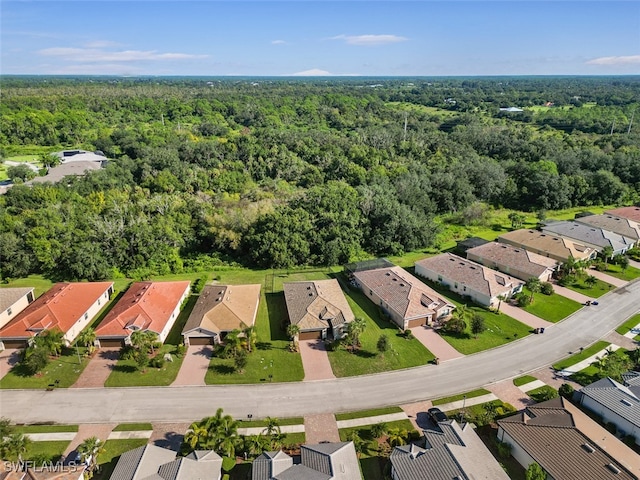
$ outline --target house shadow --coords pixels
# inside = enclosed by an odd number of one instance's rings
[[[266,293],[265,298],[267,306],[270,331],[270,340],[288,340],[284,327],[288,319],[285,300],[284,296],[284,292],[279,292],[275,293]]]
[[[271,350],[272,348],[272,343],[270,342],[257,342],[256,345],[256,349],[259,350]]]
[[[157,446],[179,452],[185,435],[174,432],[166,432],[164,437],[154,440],[153,444]]]

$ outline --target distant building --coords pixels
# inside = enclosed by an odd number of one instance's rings
[[[609,210],[605,213],[615,216],[629,219],[637,223],[640,223],[640,206],[627,206]]]
[[[578,223],[577,221],[555,221],[542,226],[543,233],[558,235],[591,247],[600,252],[604,248],[611,247],[614,255],[622,254],[633,247],[635,243],[634,239],[623,236],[608,230],[583,223]],[[588,216],[580,219],[581,222]]]
[[[519,229],[499,236],[498,242],[507,244],[526,249],[526,250],[558,261],[564,263],[571,257],[577,260],[590,260],[596,257],[597,251],[593,248],[560,236],[529,229]]]
[[[108,162],[107,157],[100,151],[91,152],[83,150],[65,150],[51,154],[60,159],[61,163],[54,167],[49,168],[45,176],[37,177],[25,183],[26,185],[30,185],[38,183],[56,183],[68,176],[80,176],[84,175],[88,172],[98,170],[104,168]]]
[[[493,242],[489,242],[483,245],[467,250],[467,259],[500,271],[513,276],[521,280],[526,281],[533,277],[545,281],[550,281],[552,275],[557,266],[557,262],[554,260],[523,249],[503,243]]]
[[[25,287],[23,288],[0,288],[0,328],[7,324],[9,321],[23,310],[31,303],[35,300],[33,287]]]
[[[102,151],[90,151],[75,149],[77,150],[66,150],[50,154],[60,159],[61,163],[66,163],[82,161],[83,162],[105,162],[108,160]]]
[[[505,112],[523,112],[523,109],[522,109],[515,107],[502,107],[501,106],[500,111]]]
[[[637,244],[640,239],[640,225],[639,223],[629,219],[608,214],[604,214],[600,215],[593,215],[580,217],[576,217],[575,222],[580,223],[612,232],[631,239]]]

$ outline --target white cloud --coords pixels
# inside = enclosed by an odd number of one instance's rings
[[[619,56],[601,57],[590,60],[585,63],[591,65],[621,65],[640,64],[640,55],[633,55],[629,56]]]
[[[97,49],[109,47],[116,47],[122,45],[116,42],[104,40],[97,40],[95,41],[87,42],[85,45],[86,48],[90,48]]]
[[[112,62],[130,62],[150,60],[156,61],[207,58],[209,55],[197,55],[182,53],[159,53],[155,51],[126,50],[118,51],[109,51],[98,48],[82,48],[60,47],[54,47],[43,49],[38,52],[41,56],[56,57],[75,62],[93,63]]]
[[[319,69],[311,69],[309,70],[303,71],[291,74],[293,76],[333,76],[335,75],[327,71]]]
[[[401,42],[409,40],[405,37],[394,35],[364,35],[352,36],[343,34],[329,38],[331,40],[343,40],[348,44],[362,46],[372,46],[383,45]]]
[[[286,41],[277,39],[279,40],[275,40],[271,41],[271,44],[276,45],[283,45],[287,43]]]

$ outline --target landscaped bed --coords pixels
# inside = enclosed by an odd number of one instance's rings
[[[535,381],[538,380],[538,379],[530,375],[526,375],[513,379],[513,384],[518,387],[522,386]]]

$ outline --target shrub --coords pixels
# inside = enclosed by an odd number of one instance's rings
[[[528,306],[531,302],[531,299],[529,295],[524,292],[519,292],[515,297],[516,302],[519,308],[520,307],[524,307]]]
[[[575,391],[573,386],[569,384],[565,383],[560,386],[558,392],[562,397],[567,399],[570,400],[572,399]]]
[[[135,358],[135,349],[133,346],[129,345],[124,345],[120,350],[120,358],[124,360],[131,360]]]
[[[181,357],[186,353],[187,349],[186,345],[182,344],[177,345],[176,347],[175,354],[180,357]]]
[[[409,328],[404,331],[404,337],[409,340],[414,338],[414,336]]]
[[[208,279],[208,275],[204,275],[194,282],[193,286],[192,287],[192,292],[197,295],[200,294],[203,289],[206,285]]]
[[[497,444],[497,449],[498,453],[501,458],[507,458],[511,455],[511,451],[512,449],[511,445],[505,442],[502,442],[498,441]]]
[[[161,368],[163,367],[165,362],[164,357],[160,354],[159,354],[149,361],[149,365],[153,368]]]
[[[541,293],[549,296],[553,294],[554,290],[553,285],[549,282],[542,282],[541,285]]]
[[[228,472],[232,470],[235,466],[236,462],[235,458],[229,457],[223,457],[222,462],[222,467],[223,471]]]

